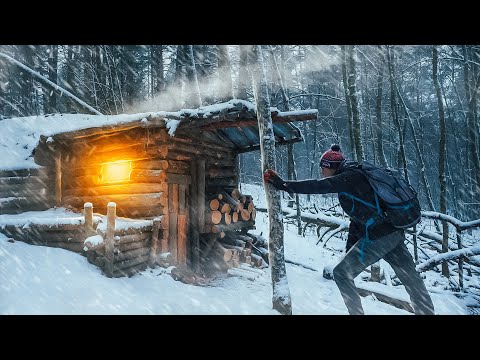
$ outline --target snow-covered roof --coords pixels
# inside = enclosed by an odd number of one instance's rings
[[[256,124],[256,116],[255,105],[247,101],[234,99],[227,102],[206,106],[195,109],[185,109],[174,112],[162,111],[132,114],[110,115],[59,114],[11,118],[0,121],[0,170],[11,170],[40,167],[34,161],[32,152],[41,140],[46,143],[61,139],[68,139],[80,136],[87,136],[139,127],[165,127],[172,137],[180,130],[189,131],[193,134],[208,131],[216,133],[220,140],[227,142],[230,147],[243,151],[253,150],[259,145],[258,128]],[[275,108],[271,108],[274,131],[278,141],[287,143],[301,141],[303,137],[299,129],[290,122],[296,121],[311,120],[317,117],[317,110],[308,110],[281,112]]]

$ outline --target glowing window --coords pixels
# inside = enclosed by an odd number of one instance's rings
[[[132,170],[130,161],[118,161],[114,162],[108,163],[103,164],[102,169],[102,183],[112,183],[130,181],[130,175]]]

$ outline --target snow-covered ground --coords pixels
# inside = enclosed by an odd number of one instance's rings
[[[174,280],[168,273],[170,269],[161,268],[149,269],[130,278],[107,278],[83,256],[63,249],[29,245],[19,241],[12,241],[0,233],[0,314],[209,314],[257,314],[274,315],[278,313],[271,308],[272,289],[269,268],[264,268],[256,279],[250,280],[225,274],[217,277],[204,286],[188,285]],[[285,259],[319,270],[314,271],[305,267],[288,263],[286,265],[294,315],[344,315],[348,313],[334,281],[323,278],[322,273],[324,266],[333,265],[339,261],[345,242],[340,235],[329,240],[327,248],[316,244],[318,239],[313,231],[307,231],[305,238],[296,234],[297,230],[292,224],[285,224]],[[425,282],[431,293],[437,314],[470,314],[466,304],[469,297],[458,299],[448,287],[448,281],[437,272],[427,271]],[[373,296],[362,297],[365,314],[392,315],[411,315],[411,313],[379,301]],[[258,206],[264,205],[264,193],[256,186],[242,184],[242,192],[253,196],[254,203]],[[268,220],[265,213],[257,212],[255,234],[268,235]],[[409,298],[401,286],[382,286],[382,290],[400,299]],[[478,278],[472,277],[466,279],[470,285],[479,286]],[[479,232],[474,232],[474,238],[480,243]],[[362,281],[362,273],[356,280]]]

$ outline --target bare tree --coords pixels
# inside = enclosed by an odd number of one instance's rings
[[[250,83],[248,73],[248,54],[251,47],[250,45],[240,45],[239,48],[240,55],[238,75],[237,98],[240,99],[247,100],[248,98],[247,92],[248,84]]]
[[[58,78],[57,80],[58,70],[58,45],[50,45],[49,50],[47,66],[48,66],[48,78],[52,83],[57,84]],[[56,92],[52,91],[47,91],[46,94],[47,98],[44,104],[45,113],[52,113],[57,111],[56,107],[57,103],[57,96]]]
[[[404,175],[408,182],[408,176],[407,165],[404,142],[404,138],[398,112],[398,104],[396,96],[396,84],[395,80],[394,59],[394,54],[393,50],[391,46],[386,46],[386,54],[389,74],[391,94],[390,98],[392,117],[394,124],[395,124],[399,139],[398,147],[397,160],[397,168],[403,168]]]
[[[341,45],[341,56],[342,76],[347,112],[349,133],[350,151],[350,157],[354,159],[356,152],[354,136],[353,130],[353,126],[352,111],[349,93],[348,80],[347,60],[346,51],[346,45]]]
[[[152,95],[159,93],[165,90],[165,85],[166,87],[164,74],[163,55],[163,45],[150,45],[151,55],[151,61]]]
[[[218,96],[220,101],[225,102],[234,98],[232,83],[232,76],[231,69],[230,58],[227,45],[217,45],[218,67],[219,83]]]
[[[444,106],[438,75],[438,51],[436,46],[432,46],[432,76],[437,98],[440,128],[439,151],[439,172],[440,194],[440,212],[446,215],[446,189],[445,172],[446,150],[446,130]],[[446,221],[442,221],[443,232],[442,245],[442,252],[444,253],[448,252],[448,225]],[[442,262],[442,273],[445,277],[449,276],[448,262]]]
[[[200,95],[200,93],[198,81],[195,64],[192,45],[185,45],[184,56],[185,56],[186,72],[186,77],[188,82],[188,86],[186,100],[186,104],[187,106],[196,108],[201,106],[202,102]]]
[[[356,72],[355,49],[355,45],[347,45],[347,56],[348,60],[347,75],[348,91],[350,102],[352,117],[352,122],[353,136],[356,159],[357,161],[361,161],[364,157],[360,129],[360,114],[358,104],[358,100],[356,90]]]
[[[274,309],[285,315],[292,315],[292,306],[285,265],[284,252],[284,232],[280,193],[270,184],[265,184],[265,190],[268,216],[269,220],[269,262],[271,270],[273,293],[272,300]],[[252,72],[260,141],[260,148],[262,164],[262,173],[269,169],[276,169],[275,152],[275,141],[271,116],[268,90],[261,46],[258,45],[253,47]]]
[[[478,135],[475,130],[476,126],[475,113],[476,115],[476,103],[477,93],[480,87],[480,75],[477,79],[475,75],[475,68],[473,63],[472,65],[472,46],[463,45],[462,49],[464,61],[464,80],[467,103],[467,145],[469,156],[472,166],[472,175],[473,189],[472,193],[476,194],[480,193],[480,161],[479,152],[477,146],[477,137]]]
[[[284,109],[284,111],[290,111],[290,106],[288,96],[283,82],[284,76],[282,76],[284,69],[280,70],[276,61],[275,55],[272,46],[269,47],[272,61],[274,68],[274,75],[280,87]],[[294,144],[288,144],[287,149],[287,176],[289,180],[297,180],[297,174],[295,169],[294,148]],[[299,195],[295,193],[295,200],[297,212],[297,230],[299,235],[301,235],[301,212],[299,199]],[[293,203],[294,202],[290,201],[288,206],[293,207]]]
[[[376,129],[377,144],[376,148],[377,152],[377,157],[382,167],[387,167],[388,165],[384,151],[383,142],[382,115],[382,105],[383,91],[384,71],[384,67],[385,61],[382,52],[382,47],[380,44],[378,47],[378,53],[379,59],[378,66],[377,87],[376,108],[375,131]]]

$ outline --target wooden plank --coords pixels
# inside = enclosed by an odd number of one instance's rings
[[[121,238],[128,235],[134,236],[138,236],[138,238],[132,238],[131,242],[132,241],[141,241],[151,236],[152,227],[152,223],[147,225],[139,227],[133,227],[118,229],[115,230],[115,241],[121,241]],[[106,233],[101,229],[97,227],[97,232],[104,237],[105,237]],[[120,236],[120,240],[116,238]]]
[[[167,253],[169,249],[168,243],[169,241],[169,216],[168,207],[167,205],[166,213],[162,216],[161,225],[161,230],[162,234],[160,242],[160,253]]]
[[[76,196],[66,196],[63,203],[82,208],[85,202],[91,202],[98,212],[102,213],[101,209],[105,209],[108,203],[112,201],[117,203],[117,207],[151,207],[162,208],[165,206],[166,202],[165,196],[161,193],[149,193],[145,194],[117,194],[97,196],[84,196],[80,197]]]
[[[134,259],[140,256],[142,256],[146,255],[150,253],[150,248],[148,247],[143,247],[145,248],[141,248],[127,251],[118,252],[118,254],[114,255],[114,264],[118,262],[119,262],[130,259]]]
[[[126,144],[139,143],[144,143],[146,135],[145,129],[139,128],[135,128],[127,131],[119,132],[97,136],[93,136],[86,138],[82,138],[70,141],[71,150],[78,152],[106,151],[118,148],[118,147]]]
[[[150,255],[149,262],[149,266],[153,268],[155,264],[157,254],[160,247],[158,243],[159,243],[159,233],[161,225],[161,219],[157,219],[153,221],[153,225],[151,241]]]
[[[137,232],[139,233],[134,233],[122,235],[115,235],[114,238],[114,245],[117,246],[137,242],[147,243],[151,237],[151,232]],[[116,230],[116,234],[120,231]]]
[[[178,185],[178,197],[179,195],[178,204],[178,222],[177,226],[178,230],[177,241],[178,245],[177,248],[178,258],[179,264],[183,264],[186,265],[187,259],[187,248],[188,228],[186,196],[186,185]]]
[[[167,176],[166,181],[169,183],[186,185],[187,187],[191,182],[191,177],[190,175],[174,174],[167,173]]]
[[[117,248],[120,252],[124,252],[137,249],[149,247],[148,246],[151,244],[147,241],[138,241],[134,242],[119,244],[117,247]]]
[[[205,220],[205,181],[206,183],[205,174],[205,163],[206,165],[205,159],[199,159],[197,162],[197,189],[198,195],[197,199],[198,203],[197,202],[198,210],[199,232],[202,233],[204,232]]]
[[[4,177],[0,177],[0,189],[8,188],[8,190],[13,190],[26,188],[30,188],[35,189],[45,187],[48,181],[48,175],[42,176],[22,176]]]
[[[185,214],[186,206],[186,186],[181,184],[179,184],[178,189],[179,193],[179,198],[178,202],[179,206],[179,214]]]
[[[133,169],[130,175],[130,179],[133,181],[143,182],[141,181],[150,182],[165,182],[167,177],[167,174],[165,170],[155,170],[147,169],[149,170],[139,169]]]
[[[55,203],[58,208],[62,205],[62,154],[60,150],[56,148],[54,157],[55,165]]]
[[[169,195],[168,199],[169,209],[169,250],[172,254],[172,258],[176,263],[178,260],[177,247],[178,227],[177,229],[178,217],[178,184],[169,184]]]
[[[77,188],[65,190],[65,196],[80,196],[78,195],[87,196],[112,195],[117,194],[134,194],[157,193],[161,193],[167,190],[167,186],[163,183],[150,183],[130,182],[128,183],[115,184],[107,185],[102,185],[91,187],[81,188]]]
[[[187,256],[187,250],[186,252],[187,246],[187,218],[186,214],[178,214],[178,222],[177,226],[178,230],[177,241],[177,255],[179,264],[186,264]]]
[[[190,187],[190,197],[192,206],[189,206],[190,219],[191,255],[192,253],[191,264],[193,271],[198,273],[200,269],[200,244],[199,221],[198,217],[199,211],[197,207],[199,202],[198,198],[197,183],[198,185],[197,166],[196,162],[192,162],[191,171],[192,180],[192,184]]]
[[[190,175],[191,169],[190,162],[186,161],[185,161],[168,160],[169,164],[168,169],[166,169],[167,173],[180,174]]]
[[[28,188],[16,190],[10,190],[5,187],[1,187],[0,190],[0,198],[7,198],[14,197],[23,198],[21,197],[30,198],[34,197],[41,198],[46,198],[48,197],[47,190],[45,187],[38,189],[28,189]]]
[[[156,170],[166,170],[170,168],[170,166],[169,161],[165,160],[151,159],[146,159],[148,160],[144,160],[132,161],[132,169]]]
[[[26,169],[6,170],[0,170],[0,177],[18,177],[39,176],[47,176],[48,171],[48,167],[41,167],[37,168]]]
[[[50,197],[47,195],[41,195],[43,196],[25,197],[19,197],[5,198],[7,199],[0,198],[0,206],[2,214],[13,214],[22,212],[27,211],[38,211],[45,210],[51,207]]]

